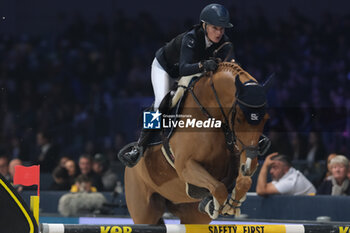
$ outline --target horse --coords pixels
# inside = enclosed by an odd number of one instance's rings
[[[174,159],[173,167],[162,154],[162,145],[149,146],[138,164],[132,168],[126,167],[124,179],[126,203],[131,217],[135,224],[164,224],[162,217],[166,210],[180,219],[181,224],[207,224],[220,215],[240,215],[239,207],[245,199],[246,194],[251,186],[251,178],[258,165],[259,143],[268,115],[265,111],[266,101],[266,93],[271,82],[267,81],[264,85],[260,85],[251,75],[234,62],[221,62],[216,72],[208,72],[187,88],[185,95],[181,114],[204,120],[212,118],[222,121],[221,129],[211,130],[197,130],[185,131],[175,130],[169,142]],[[207,191],[207,195],[197,196],[189,196],[187,192],[190,186]],[[228,187],[236,183],[233,190]]]

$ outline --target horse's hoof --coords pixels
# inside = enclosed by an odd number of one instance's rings
[[[207,213],[205,211],[205,207],[209,202],[210,200],[211,202],[212,198],[211,196],[208,196],[204,198],[200,201],[198,208],[199,211],[203,213]]]
[[[247,197],[246,194],[242,197],[239,201],[235,200],[235,196],[236,192],[234,188],[231,195],[227,200],[226,200],[222,209],[222,210],[221,214],[226,215],[237,215],[236,213],[237,211],[239,217],[240,213],[240,209],[239,209],[244,201],[245,201]],[[235,206],[234,204],[235,202]]]
[[[236,216],[240,216],[241,214],[241,209],[240,208],[236,208],[235,211],[234,215]]]
[[[134,142],[127,145],[120,150],[118,154],[118,158],[125,166],[132,167],[136,165],[142,156],[143,150],[142,152],[142,147],[138,147],[138,143],[136,142]]]
[[[225,213],[224,214],[224,215],[228,215],[230,216],[234,215],[238,217],[239,216],[241,215],[241,209],[239,208],[230,208],[228,209],[227,209]]]
[[[218,218],[219,212],[218,210],[219,204],[217,200],[211,196],[207,196],[201,201],[198,208],[200,212],[205,213],[207,213],[211,219],[214,219]]]

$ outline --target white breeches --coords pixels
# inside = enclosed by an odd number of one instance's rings
[[[156,58],[155,57],[152,64],[151,73],[151,78],[154,94],[155,95],[154,110],[157,110],[162,100],[169,91],[171,86],[174,82],[174,81],[158,62]]]

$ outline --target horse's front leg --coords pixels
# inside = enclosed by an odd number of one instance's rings
[[[254,173],[258,165],[257,157],[251,161],[249,170],[246,169],[246,163],[240,163],[239,173],[237,178],[236,179],[236,184],[228,200],[226,201],[224,206],[221,212],[222,214],[235,215],[237,216],[240,215],[240,208],[239,208],[246,198],[246,194],[249,190],[251,186],[252,182],[251,177]]]
[[[225,185],[221,182],[216,179],[202,166],[197,162],[191,159],[184,163],[184,165],[182,168],[176,169],[180,178],[181,179],[186,182],[200,187],[207,188],[210,192],[214,198],[212,199],[212,203],[208,203],[208,206],[206,206],[206,211],[212,219],[217,218],[219,214],[220,208],[224,204],[227,199],[228,193]],[[207,208],[211,208],[210,210]]]

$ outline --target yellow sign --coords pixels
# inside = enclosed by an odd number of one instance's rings
[[[339,227],[339,233],[350,233],[350,226],[342,227],[343,226]]]
[[[132,228],[127,226],[120,227],[118,226],[101,226],[100,228],[100,232],[103,233],[130,233],[132,232]]]
[[[285,233],[286,229],[284,225],[185,225],[186,229],[186,233]]]

